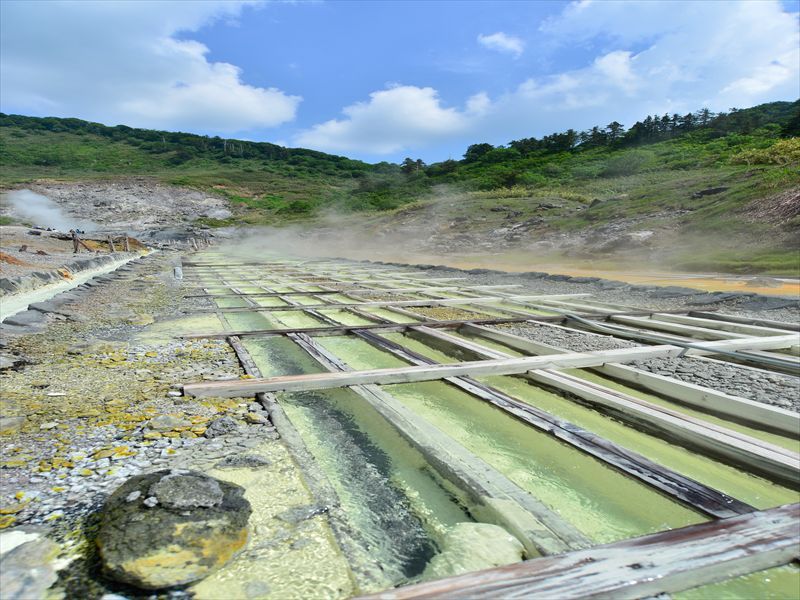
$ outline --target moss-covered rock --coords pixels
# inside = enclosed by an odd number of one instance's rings
[[[113,493],[103,509],[101,525],[97,540],[105,574],[111,578],[144,589],[161,589],[184,585],[200,579],[224,564],[245,546],[247,539],[247,524],[251,511],[250,503],[243,497],[244,491],[241,487],[214,479],[198,472],[165,470],[131,478]]]

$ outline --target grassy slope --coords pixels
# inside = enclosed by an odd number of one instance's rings
[[[800,139],[780,140],[778,125],[768,125],[748,132],[713,137],[709,131],[697,131],[666,141],[628,149],[601,147],[578,152],[538,153],[510,160],[459,162],[450,173],[402,175],[396,165],[372,165],[316,153],[265,159],[246,149],[238,155],[215,149],[185,153],[180,139],[166,141],[163,148],[124,135],[115,137],[81,130],[56,130],[41,128],[40,120],[30,119],[21,124],[4,122],[0,130],[0,187],[38,179],[75,180],[139,176],[220,193],[231,200],[236,212],[232,219],[209,225],[278,223],[304,221],[325,210],[346,211],[412,210],[440,203],[440,218],[460,218],[464,232],[502,226],[499,204],[518,214],[516,222],[535,217],[544,219],[538,230],[544,234],[592,229],[623,219],[639,219],[641,229],[670,227],[676,230],[676,244],[691,238],[707,240],[709,249],[700,256],[694,249],[675,259],[685,268],[798,273],[798,219],[750,219],[745,214],[753,203],[799,186]],[[443,186],[459,193],[460,201],[441,203],[437,192]],[[729,188],[719,194],[692,198],[694,192],[721,186]],[[397,217],[390,211],[379,219],[385,221]],[[541,208],[541,203],[555,204],[558,208]],[[501,188],[498,181],[518,182]]]

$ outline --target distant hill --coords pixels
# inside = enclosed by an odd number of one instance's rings
[[[42,118],[0,114],[0,186],[7,187],[41,179],[73,181],[141,177],[215,193],[229,199],[235,215],[225,220],[204,219],[208,226],[309,221],[331,212],[371,213],[367,221],[390,230],[398,219],[435,212],[438,219],[453,218],[452,235],[486,235],[485,248],[506,247],[573,236],[604,238],[619,223],[626,223],[620,231],[651,230],[674,245],[691,239],[717,240],[713,250],[700,257],[693,249],[680,262],[685,267],[796,273],[800,215],[800,102],[777,102],[715,114],[703,109],[686,115],[649,116],[628,127],[616,122],[582,132],[570,130],[543,137],[514,140],[499,148],[480,142],[466,148],[464,158],[430,164],[409,157],[399,165],[385,162],[373,164],[305,149],[289,149],[272,144],[96,124],[76,119]],[[614,248],[588,244],[589,252],[611,252]],[[445,241],[442,250],[453,247]]]

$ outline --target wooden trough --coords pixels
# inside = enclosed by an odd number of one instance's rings
[[[652,312],[641,308],[598,302],[587,295],[524,295],[508,286],[466,286],[455,278],[429,278],[423,274],[336,261],[246,261],[228,265],[204,259],[182,263],[189,284],[198,285],[185,296],[209,300],[210,308],[193,311],[213,313],[220,319],[224,331],[187,333],[185,338],[227,338],[251,379],[186,382],[183,393],[194,396],[231,397],[256,396],[275,411],[277,421],[292,429],[273,393],[347,387],[369,404],[428,460],[433,470],[472,498],[480,519],[500,525],[522,542],[529,560],[498,568],[384,591],[364,598],[571,598],[594,597],[635,598],[673,593],[792,562],[800,553],[800,504],[760,509],[480,381],[482,377],[514,376],[555,391],[634,428],[796,491],[800,488],[798,444],[777,445],[746,432],[767,432],[795,442],[800,434],[798,413],[640,369],[630,363],[654,358],[677,359],[686,355],[746,363],[766,371],[800,347],[800,335],[792,325],[763,319],[755,321],[709,311]],[[706,523],[598,546],[535,497],[394,398],[383,385],[439,380],[586,455],[710,519]],[[502,331],[493,325],[528,322],[586,332],[586,322],[641,342],[632,347],[592,352],[573,352]],[[263,378],[240,338],[284,335],[322,366],[324,372]],[[354,370],[316,340],[323,336],[353,336],[407,363],[402,367]],[[319,322],[319,326],[237,330],[228,322],[232,315],[266,313],[277,316],[297,310]],[[674,409],[572,374],[570,369],[587,369],[621,384],[674,402]],[[461,360],[442,364],[383,334],[397,332]],[[414,310],[454,305],[480,315],[471,319],[435,319]],[[359,294],[418,295],[414,300],[368,300]],[[338,320],[330,310],[359,317],[364,323],[350,326]],[[215,305],[217,300],[239,297],[244,305],[228,308]],[[260,306],[255,300],[274,297],[286,303],[282,306]],[[399,323],[371,311],[376,308],[398,316]],[[289,437],[302,446],[296,432]],[[682,406],[700,412],[688,415]]]

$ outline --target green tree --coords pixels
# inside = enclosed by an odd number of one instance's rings
[[[494,149],[493,145],[486,143],[480,143],[476,144],[470,145],[464,155],[464,162],[474,162],[480,159],[484,155]]]

